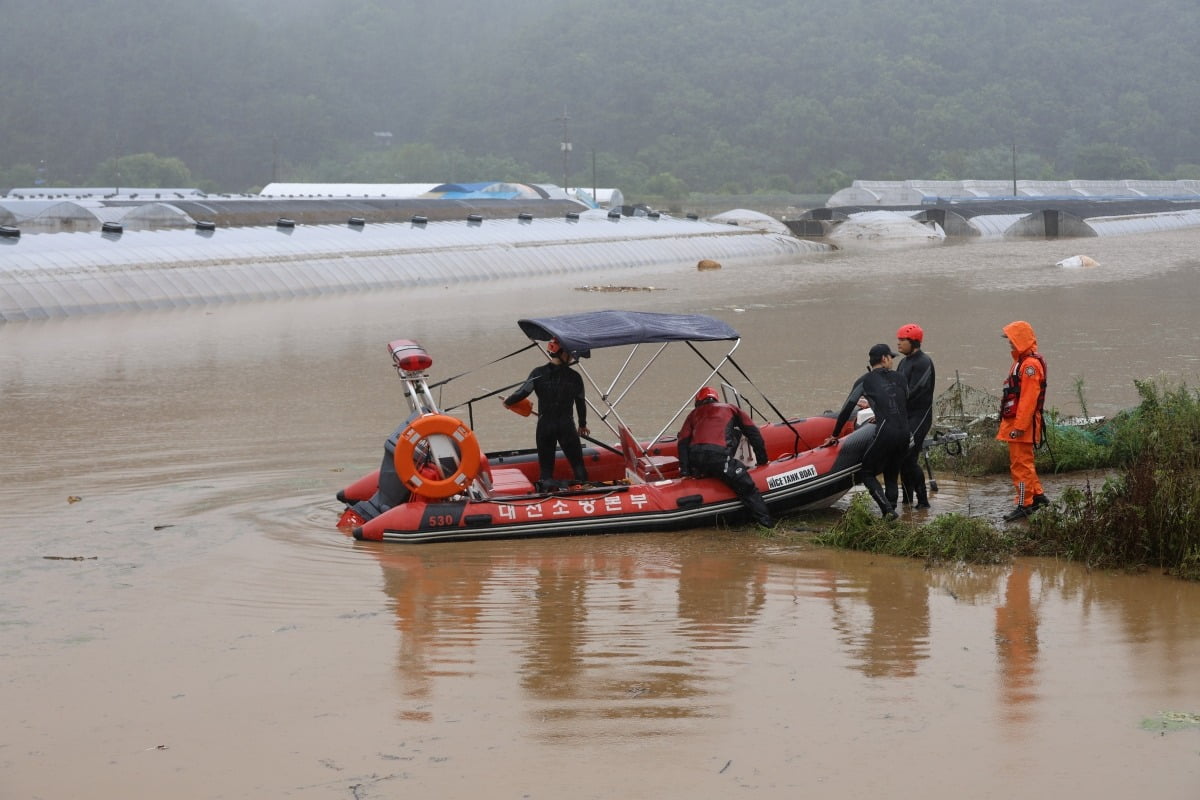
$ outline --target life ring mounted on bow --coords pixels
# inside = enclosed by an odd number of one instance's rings
[[[435,499],[443,499],[464,492],[479,474],[481,452],[474,434],[467,425],[457,418],[440,414],[428,414],[412,421],[397,440],[393,461],[398,477],[413,493]],[[450,438],[457,447],[459,459],[456,471],[442,480],[431,479],[421,474],[415,456],[419,442],[438,435]]]

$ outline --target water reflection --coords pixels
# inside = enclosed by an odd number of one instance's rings
[[[384,588],[391,600],[399,633],[398,669],[404,680],[403,695],[407,701],[400,717],[414,721],[432,721],[429,704],[435,682],[438,678],[470,675],[469,653],[464,651],[480,639],[479,623],[482,595],[488,575],[469,563],[439,558],[430,553],[420,554],[397,548],[378,548],[376,553],[383,568]]]
[[[830,603],[833,622],[852,661],[852,667],[871,677],[911,677],[917,674],[917,666],[929,656],[929,587],[925,575],[900,562],[888,561],[859,572],[852,572],[839,577],[837,590],[830,594]]]
[[[589,538],[592,544],[560,540],[418,547],[369,546],[381,565],[400,637],[397,666],[404,683],[405,720],[433,721],[433,697],[437,684],[510,665],[521,689],[539,704],[538,716],[549,724],[585,718],[663,720],[710,715],[709,697],[720,692],[715,679],[739,659],[729,653],[746,647],[745,635],[766,604],[767,566],[742,549],[702,536],[671,535],[658,537]],[[498,643],[507,652],[485,665],[480,650]]]
[[[1010,572],[1005,582],[1004,604],[996,608],[996,647],[1000,678],[1002,711],[1007,721],[1014,723],[1027,722],[1032,713],[1032,705],[1037,698],[1036,671],[1038,648],[1038,614],[1031,598],[1031,570],[1027,565],[1018,564]],[[1010,733],[1018,733],[1007,727]]]
[[[766,569],[764,564],[750,558],[740,559],[730,558],[727,552],[690,548],[681,556],[678,578],[678,612],[684,633],[697,649],[744,647],[738,641],[738,634],[761,613],[766,599]]]
[[[589,547],[577,539],[419,546],[365,545],[378,558],[400,636],[397,666],[404,685],[404,720],[434,722],[435,693],[453,694],[450,684],[483,671],[511,669],[521,690],[537,704],[539,719],[546,725],[588,719],[665,720],[708,716],[727,700],[727,678],[752,660],[754,651],[785,606],[778,601],[770,612],[772,595],[792,594],[812,612],[823,608],[847,655],[847,668],[871,678],[912,678],[930,654],[930,573],[899,560],[877,563],[844,553],[807,553],[807,563],[785,565],[764,556],[762,542],[737,534],[691,533],[672,535],[593,538]],[[800,594],[781,589],[804,586]]]
[[[789,548],[734,532],[693,531],[680,534],[407,546],[359,544],[379,561],[399,634],[396,666],[400,683],[400,720],[436,726],[464,713],[455,702],[482,681],[496,700],[522,710],[524,735],[547,744],[687,734],[686,722],[728,718],[737,706],[771,704],[803,657],[805,681],[843,713],[852,694],[888,717],[904,708],[904,719],[918,719],[922,705],[947,702],[944,693],[983,690],[974,712],[998,719],[997,733],[1015,744],[1036,730],[1035,722],[1062,710],[1064,689],[1042,675],[1043,610],[1051,606],[1068,624],[1056,634],[1059,649],[1102,647],[1110,658],[1136,658],[1144,645],[1168,650],[1149,659],[1162,678],[1184,692],[1185,674],[1195,675],[1200,622],[1184,616],[1199,594],[1190,586],[1169,603],[1170,586],[1156,580],[1149,598],[1127,588],[1137,577],[1096,575],[1053,562],[1022,561],[1008,567],[925,567],[914,562],[844,552]],[[1111,618],[1102,635],[1086,632],[1089,615]],[[738,678],[748,671],[765,670],[769,681],[748,686]]]

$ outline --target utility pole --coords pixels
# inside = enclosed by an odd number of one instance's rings
[[[570,119],[565,106],[562,115],[555,120],[562,123],[562,134],[561,149],[563,161],[563,187],[565,192],[569,188],[568,169],[569,155],[572,149],[572,144],[569,140],[568,124]]]
[[[1017,177],[1016,154],[1015,141],[1012,145],[1012,175],[1013,197],[1017,198]]]

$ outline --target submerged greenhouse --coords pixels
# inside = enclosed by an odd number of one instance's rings
[[[223,228],[209,220],[195,221],[187,228],[129,230],[119,222],[101,223],[97,229],[73,233],[24,233],[18,228],[5,226],[0,237],[0,321],[16,321],[114,311],[161,309],[226,302],[281,299],[403,287],[459,284],[497,279],[669,265],[693,265],[704,258],[726,263],[794,260],[798,254],[830,251],[831,245],[747,227],[650,213],[633,216],[595,208],[542,218],[523,211],[500,219],[472,211],[450,221],[414,214],[408,221],[375,223],[356,216],[340,224],[308,224],[280,217],[271,225]]]
[[[811,238],[836,238],[841,228],[858,229],[867,221],[877,221],[888,214],[898,221],[909,220],[940,229],[946,237],[1024,238],[1091,237],[1162,231],[1200,225],[1200,180],[1163,181],[979,181],[908,181],[854,181],[852,185],[833,194],[824,207],[812,209],[797,219],[784,221],[796,235]]]

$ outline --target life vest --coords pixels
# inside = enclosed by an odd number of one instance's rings
[[[1035,352],[1027,354],[1016,361],[1003,386],[1000,411],[1000,417],[1010,419],[1016,416],[1021,394],[1022,372],[1022,367],[1026,359],[1037,359],[1043,372],[1034,413],[1035,426],[1034,441],[1035,445],[1040,442],[1045,429],[1043,409],[1047,385],[1047,377],[1048,373],[1046,361],[1040,353]]]

